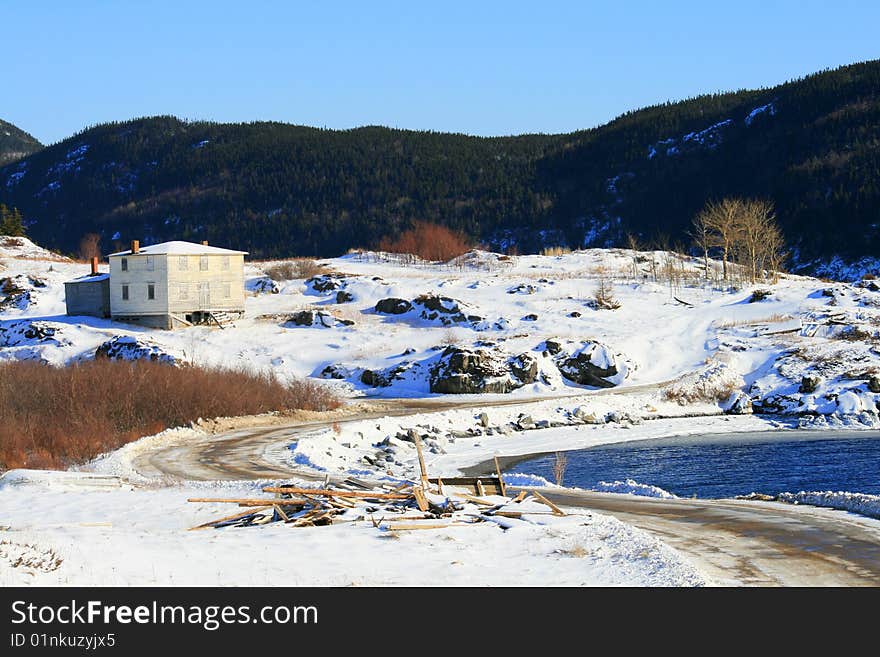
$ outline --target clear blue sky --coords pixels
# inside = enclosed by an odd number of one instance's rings
[[[824,68],[880,57],[880,2],[870,0],[693,2],[553,1],[457,2],[308,1],[194,1],[0,0],[0,38],[5,54],[0,115],[49,144],[93,123],[157,114],[221,121],[276,120],[338,129],[373,124],[487,135],[569,131],[598,125],[629,109],[707,92],[772,85]]]

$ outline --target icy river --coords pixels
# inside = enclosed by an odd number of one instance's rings
[[[880,432],[851,431],[819,432],[793,431],[782,434],[768,432],[694,436],[658,439],[603,446],[567,452],[564,486],[592,488],[600,482],[630,479],[660,487],[680,497],[723,498],[756,492],[774,495],[783,492],[830,490],[880,494]],[[537,475],[553,481],[554,454],[546,454],[518,462],[510,471]]]

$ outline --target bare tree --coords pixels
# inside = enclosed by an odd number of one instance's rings
[[[556,485],[562,487],[563,485],[568,462],[567,455],[563,452],[556,452],[553,467],[553,472]]]
[[[725,281],[730,280],[730,269],[729,265],[737,247],[739,239],[740,227],[738,219],[742,211],[743,200],[735,198],[726,198],[719,201],[710,201],[701,212],[699,222],[705,224],[710,234],[714,236],[713,245],[719,247],[722,253],[722,276]]]
[[[692,226],[691,235],[697,245],[703,252],[705,277],[708,281],[710,277],[709,252],[714,245],[714,237],[711,225],[708,219],[708,214],[705,210],[698,213],[693,219]]]
[[[79,257],[83,260],[91,260],[91,258],[96,257],[101,258],[100,242],[101,238],[99,234],[95,233],[87,233],[81,239],[79,245]]]
[[[744,280],[753,283],[764,277],[764,271],[778,271],[783,259],[784,240],[776,221],[774,209],[770,201],[758,199],[746,200],[735,198],[726,198],[716,202],[709,202],[695,218],[693,224],[693,236],[703,250],[707,273],[709,269],[708,253],[711,248],[720,248],[722,255],[723,277],[725,281],[731,280],[734,271],[731,265],[737,263],[736,272]]]

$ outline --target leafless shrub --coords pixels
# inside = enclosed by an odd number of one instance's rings
[[[471,244],[468,238],[462,233],[440,225],[424,221],[414,222],[413,227],[394,237],[386,237],[381,240],[379,249],[386,252],[412,255],[425,260],[436,262],[446,262],[464,254],[471,249]]]
[[[539,252],[543,256],[559,256],[571,253],[571,248],[566,246],[554,246],[550,247],[545,247]]]
[[[170,427],[185,425],[201,417],[231,416],[297,409],[322,410],[338,407],[340,402],[328,388],[307,380],[282,381],[270,372],[263,373],[226,369],[179,368],[153,362],[123,362],[101,359],[63,368],[55,368],[32,362],[15,362],[0,366],[0,470],[18,467],[41,468],[61,468],[86,460],[136,439]]]
[[[872,342],[876,336],[873,332],[867,331],[855,326],[849,326],[835,335],[835,339],[853,342]]]
[[[309,258],[298,258],[296,259],[282,262],[265,269],[265,274],[271,279],[277,281],[284,281],[298,279],[304,279],[327,272],[325,266]]]
[[[594,269],[597,276],[597,281],[592,300],[596,309],[601,309],[614,310],[620,308],[621,304],[614,296],[613,291],[613,284],[606,268],[601,266]]]

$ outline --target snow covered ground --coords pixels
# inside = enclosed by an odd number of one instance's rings
[[[190,527],[231,513],[230,505],[186,503],[187,497],[254,497],[260,488],[253,483],[175,487],[109,489],[103,483],[97,490],[69,481],[49,486],[12,473],[12,483],[0,479],[1,521],[5,526],[0,533],[0,585],[302,585],[335,586],[360,585],[610,585],[687,586],[705,584],[705,579],[676,552],[648,534],[607,516],[583,512],[559,518],[543,513],[506,531],[494,523],[425,531],[389,532],[375,528],[368,522],[337,524],[323,527],[293,528],[281,523],[259,527],[185,531]]]
[[[431,474],[450,476],[487,459],[689,433],[779,428],[776,420],[750,414],[752,410],[788,416],[805,426],[876,427],[880,392],[880,287],[872,283],[834,284],[797,276],[784,276],[758,301],[753,288],[703,282],[698,259],[674,258],[679,269],[674,286],[653,276],[668,254],[595,249],[556,256],[506,256],[476,251],[452,265],[405,264],[378,254],[354,254],[324,261],[327,274],[308,280],[272,281],[264,274],[275,262],[246,265],[247,315],[225,331],[200,326],[167,332],[64,314],[64,281],[86,273],[88,266],[57,257],[24,240],[0,243],[0,360],[38,360],[55,366],[93,358],[98,347],[114,339],[135,340],[149,353],[161,353],[178,362],[274,370],[282,376],[314,377],[348,397],[439,398],[439,390],[466,392],[455,399],[484,401],[484,409],[467,408],[341,423],[302,434],[271,452],[279,462],[323,473],[378,477],[413,477],[417,466],[411,432],[420,433]],[[255,484],[148,481],[132,467],[133,455],[200,436],[200,429],[182,428],[131,444],[87,466],[92,473],[124,477],[119,485],[60,482],[52,475],[7,481],[0,490],[0,583],[203,584],[700,584],[703,580],[678,554],[645,534],[600,514],[582,513],[515,531],[485,526],[410,533],[393,539],[367,528],[348,525],[293,530],[277,526],[184,533],[185,528],[225,511],[220,506],[185,504],[193,491],[252,494]],[[599,280],[610,281],[618,309],[604,309],[592,299]],[[650,482],[610,482],[609,490],[651,493]],[[497,563],[516,564],[516,582]]]

